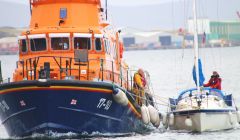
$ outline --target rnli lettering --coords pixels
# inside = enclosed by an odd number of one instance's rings
[[[97,108],[107,110],[109,110],[112,104],[112,100],[108,100],[104,98],[101,98],[99,101],[98,106],[97,104]]]
[[[1,108],[3,112],[5,112],[10,109],[6,102],[4,100],[0,102],[0,108]]]

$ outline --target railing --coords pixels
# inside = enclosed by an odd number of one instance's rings
[[[82,62],[79,58],[66,57],[56,56],[40,56],[36,57],[30,58],[23,60],[17,62],[17,68],[13,78],[14,82],[19,81],[30,80],[28,81],[35,80],[40,80],[44,81],[49,80],[70,80],[87,81],[110,82],[113,84],[120,86],[129,91],[133,94],[133,80],[134,74],[137,70],[131,70],[126,66],[122,66],[120,62],[118,65],[115,61],[111,61],[104,59],[90,59],[86,62]],[[136,98],[138,97],[147,101],[146,97],[142,97],[139,95],[132,94],[130,95]],[[9,79],[3,81],[3,83],[10,83],[10,77]],[[86,73],[82,73],[82,70],[86,70]],[[55,77],[51,76],[53,73]],[[150,84],[145,87],[147,88],[149,86]],[[56,73],[57,71],[57,75],[55,75]],[[150,101],[153,102],[153,100]]]
[[[1,67],[2,69],[1,60],[0,62],[0,84],[8,83],[12,82],[10,80],[10,78],[4,79],[2,75],[2,71]]]
[[[120,64],[116,64],[114,61],[110,61],[105,59],[90,59],[86,62],[82,62],[79,58],[66,57],[56,56],[39,56],[19,61],[17,61],[17,65],[18,73],[16,73],[17,81],[26,80],[50,79],[57,80],[68,80],[66,79],[74,80],[87,81],[91,80],[98,81],[106,81],[110,82],[115,83],[131,91],[133,87],[133,71],[129,70],[129,69],[124,67]]]
[[[221,98],[224,98],[225,97],[225,93],[223,91],[216,89],[205,87],[206,88],[202,88],[201,90],[203,94],[211,95],[215,95]],[[197,93],[197,88],[194,88],[190,89],[183,91],[179,94],[179,96],[177,100],[179,101],[183,99],[185,95],[186,96],[188,97],[191,96],[196,96],[200,95],[201,96],[202,94]],[[195,94],[193,93],[196,92]]]

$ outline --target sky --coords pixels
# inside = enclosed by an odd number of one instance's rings
[[[116,5],[120,6],[122,5],[126,6],[127,4],[127,6],[142,5],[151,5],[164,3],[168,2],[172,2],[172,0],[110,0],[108,1],[110,5]],[[173,0],[176,1],[180,1],[178,0]]]
[[[192,17],[192,0],[108,0],[109,5],[108,9],[110,22],[117,27],[132,27],[142,29],[166,29],[164,28],[173,29],[177,29],[186,27],[186,23],[187,19]],[[240,0],[197,0],[198,18],[208,18],[211,20],[219,21],[220,20],[237,20],[237,16],[236,11],[240,11]],[[29,0],[0,0],[0,19],[5,19],[0,22],[0,26],[25,27],[29,25],[30,16],[29,11]],[[104,4],[105,0],[102,0]],[[13,4],[9,4],[10,1]]]
[[[172,0],[113,0],[108,0],[108,3],[111,5],[126,6],[126,5],[128,6],[143,5],[150,5],[164,3],[168,2],[172,2]],[[0,0],[1,1],[9,1],[17,3],[28,4],[28,0]],[[178,0],[173,0],[174,1],[180,1]]]
[[[28,0],[0,0],[1,1],[7,1],[11,2],[20,3],[27,4],[28,2]]]

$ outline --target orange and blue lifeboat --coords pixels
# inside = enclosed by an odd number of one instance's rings
[[[140,106],[135,103],[135,99],[132,92],[132,80],[128,66],[122,61],[123,50],[123,46],[119,39],[119,32],[112,29],[111,25],[106,21],[105,15],[100,0],[30,0],[31,14],[32,15],[29,29],[25,31],[18,37],[19,49],[19,59],[17,63],[17,67],[13,74],[13,79],[11,83],[0,84],[0,115],[2,122],[10,136],[28,136],[34,133],[47,133],[51,132],[64,133],[72,132],[79,134],[85,133],[92,134],[93,132],[123,134],[134,132],[141,132],[147,130],[148,126],[144,125],[141,119],[141,115]],[[113,96],[121,92],[126,96],[124,103],[119,103]]]

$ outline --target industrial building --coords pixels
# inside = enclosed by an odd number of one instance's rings
[[[177,48],[181,48],[183,40],[183,36],[179,36],[176,32],[177,31],[138,31],[130,29],[124,29],[121,34],[122,41],[124,42],[124,46],[126,47],[126,50],[135,49],[158,49]]]
[[[192,19],[189,19],[187,23],[187,29],[183,29],[182,34],[177,30],[169,31],[165,31],[161,30],[157,31],[141,31],[134,29],[127,28],[122,30],[121,38],[124,43],[126,50],[131,49],[158,49],[177,48],[181,48],[184,44],[184,47],[193,47],[193,32],[194,28]],[[199,44],[205,43],[204,47],[215,46],[240,46],[240,21],[212,21],[208,19],[198,19],[197,22],[198,30],[198,34]]]
[[[1,38],[0,41],[0,55],[18,54],[16,53],[18,53],[18,47],[17,38],[15,37],[9,37],[5,38]]]
[[[240,22],[239,20],[227,21],[212,21],[208,19],[199,19],[197,20],[198,26],[198,31],[200,39],[200,41],[205,32],[206,36],[206,43],[212,46],[220,45],[227,46],[239,46],[240,44]],[[191,35],[193,32],[193,20],[191,19],[189,20],[188,21],[188,31]]]

